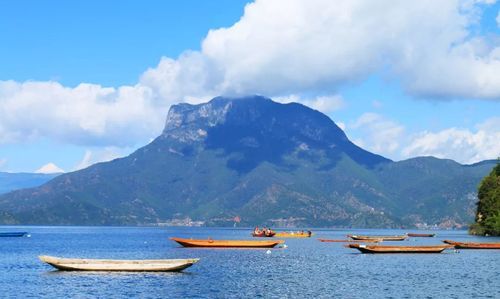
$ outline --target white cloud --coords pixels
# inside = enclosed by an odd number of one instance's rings
[[[271,0],[260,1],[247,5],[244,16],[233,26],[210,31],[203,43],[202,52],[223,73],[223,80],[220,86],[223,91],[239,93],[284,94],[330,89],[346,82],[359,80],[380,69],[387,69],[400,79],[409,91],[422,96],[500,98],[500,48],[498,44],[472,34],[469,28],[478,22],[478,6],[471,2],[450,0],[444,1],[366,1],[362,0],[330,1]]]
[[[409,143],[402,151],[403,157],[424,156],[431,155],[440,158],[446,158],[455,160],[462,163],[472,163],[487,159],[494,159],[500,156],[500,118],[491,118],[480,124],[476,125],[476,130],[472,131],[467,129],[451,128],[435,132],[422,132],[415,135]]]
[[[443,98],[467,98],[500,99],[500,45],[498,40],[476,35],[470,27],[478,24],[480,11],[479,2],[444,0],[439,2],[428,0],[410,2],[385,0],[375,2],[366,0],[333,1],[325,0],[310,1],[292,0],[258,0],[246,6],[244,14],[239,21],[230,27],[211,30],[203,41],[201,51],[186,51],[177,59],[163,57],[157,67],[147,70],[141,77],[140,84],[151,88],[156,97],[170,102],[222,94],[262,94],[275,97],[311,92],[315,94],[334,93],[337,88],[347,82],[357,82],[378,71],[382,70],[401,81],[407,91],[420,96]]]
[[[346,105],[344,100],[342,96],[338,95],[318,96],[310,98],[300,96],[296,94],[293,94],[288,96],[282,97],[274,97],[273,100],[282,103],[286,103],[295,102],[300,103],[314,109],[326,114],[342,109]]]
[[[342,109],[345,105],[345,102],[341,95],[335,95],[333,96],[321,96],[317,97],[309,103],[307,102],[304,104],[309,105],[314,109],[315,109],[324,113],[327,113],[335,111]]]
[[[497,25],[500,29],[500,12],[499,10],[497,17],[496,18]]]
[[[198,98],[212,98],[218,95],[222,90],[217,86],[220,82],[217,72],[217,67],[211,64],[210,60],[200,52],[190,51],[185,51],[177,60],[166,57],[162,57],[158,65],[145,71],[140,78],[140,85],[150,87],[155,96],[155,99],[161,103],[183,102],[189,99]]]
[[[134,150],[131,148],[106,147],[102,149],[86,150],[81,160],[77,164],[74,168],[74,170],[79,170],[87,167],[97,163],[110,161],[119,158],[123,157],[131,153]]]
[[[34,172],[37,173],[47,174],[58,173],[62,173],[65,171],[53,163],[51,162],[44,165]]]
[[[399,160],[419,156],[433,156],[445,159],[452,159],[458,162],[468,164],[488,159],[495,159],[500,156],[500,117],[494,117],[475,125],[473,130],[454,127],[432,132],[424,131],[409,134],[404,126],[379,114],[369,112],[362,115],[355,121],[347,126],[346,132],[355,144],[369,150],[395,160]]]
[[[297,0],[259,0],[246,6],[244,14],[238,22],[227,28],[211,30],[203,41],[201,51],[186,51],[176,59],[163,57],[157,66],[144,71],[136,85],[108,88],[93,84],[81,84],[73,88],[63,86],[56,82],[28,82],[0,81],[0,143],[15,142],[29,138],[45,137],[79,145],[124,146],[140,143],[158,134],[161,130],[168,107],[173,103],[185,101],[198,102],[220,94],[261,94],[271,96],[334,94],[345,83],[355,83],[380,70],[400,81],[408,92],[427,97],[500,99],[500,39],[483,37],[470,28],[479,23],[480,6],[477,1],[435,0],[412,1],[328,0],[305,1]],[[345,104],[340,96],[314,98],[305,104],[326,113],[339,109]],[[389,149],[397,147],[394,143]]]
[[[352,141],[358,145],[376,153],[393,157],[396,155],[396,151],[400,149],[401,140],[404,136],[405,128],[400,124],[386,118],[379,114],[369,112],[363,114],[354,122],[347,127],[348,131],[357,131],[357,135],[364,136],[361,138],[357,137]]]
[[[76,165],[75,170],[78,170],[83,169],[93,164],[91,161],[92,156],[92,152],[90,150],[86,150],[80,162]]]
[[[124,145],[135,144],[139,140],[144,140],[158,134],[161,130],[166,112],[168,107],[167,103],[154,103],[151,88],[139,85],[114,88],[104,88],[98,85],[90,84],[81,84],[74,88],[65,87],[56,82],[31,82],[19,83],[12,81],[0,81],[0,134],[0,143],[17,142],[26,138],[47,137],[75,144],[116,145]]]

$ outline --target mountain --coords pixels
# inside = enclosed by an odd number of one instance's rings
[[[462,165],[450,160],[423,157],[397,162],[369,152],[353,144],[336,124],[324,114],[297,103],[281,104],[259,95],[242,98],[218,97],[207,103],[197,105],[179,104],[171,107],[162,134],[149,144],[124,158],[94,165],[86,169],[62,175],[39,187],[11,192],[0,197],[0,223],[114,225],[200,223],[207,225],[230,225],[240,220],[242,225],[394,227],[439,225],[449,227],[465,225],[473,220],[477,184],[496,162],[488,161],[473,165]]]
[[[0,172],[0,194],[6,193],[14,190],[26,188],[36,187],[41,185],[60,174],[52,174],[30,173],[14,173]]]

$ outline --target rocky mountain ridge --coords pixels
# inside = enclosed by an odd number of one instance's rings
[[[281,104],[259,95],[241,98],[217,97],[207,103],[197,105],[181,104],[171,106],[162,135],[127,157],[94,165],[86,169],[62,175],[40,187],[12,192],[0,197],[0,222],[11,224],[48,224],[123,225],[193,223],[208,225],[233,225],[235,221],[243,225],[387,227],[418,226],[460,227],[471,222],[474,216],[476,186],[480,180],[494,165],[495,161],[466,166],[450,160],[422,157],[396,162],[367,151],[350,142],[344,132],[326,115],[297,103]]]

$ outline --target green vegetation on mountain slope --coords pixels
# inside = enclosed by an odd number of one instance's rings
[[[86,169],[61,175],[40,187],[16,191],[0,196],[0,224],[133,225],[168,223],[190,219],[218,226],[233,225],[235,218],[241,220],[240,225],[386,227],[464,227],[474,219],[477,185],[496,162],[486,161],[472,165],[462,165],[453,161],[427,157],[421,157],[395,162],[362,149],[351,142],[340,128],[326,115],[297,103],[281,104],[260,96],[236,99],[218,97],[207,103],[196,105],[182,104],[171,106],[163,133],[152,142],[127,157],[94,165]]]

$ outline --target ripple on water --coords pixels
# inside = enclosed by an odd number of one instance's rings
[[[225,249],[218,250],[183,248],[168,240],[168,236],[234,238],[248,238],[248,230],[211,229],[207,228],[125,228],[85,227],[30,227],[22,229],[31,232],[32,238],[14,238],[0,241],[0,286],[2,297],[45,298],[126,298],[130,297],[151,298],[362,298],[500,298],[500,251],[480,251],[476,250],[425,255],[364,255],[343,247],[341,243],[320,243],[315,238],[287,240],[288,248],[272,250],[270,255],[265,250]],[[91,273],[53,271],[51,267],[41,263],[37,257],[40,253],[70,257],[107,258],[172,258],[201,257],[200,262],[181,273]],[[437,244],[442,239],[475,240],[464,232],[436,232],[443,237],[412,239],[409,244]],[[338,239],[344,238],[348,231],[317,231],[316,237]],[[397,234],[401,231],[366,230],[358,233],[377,234]]]

